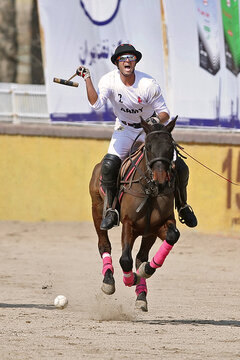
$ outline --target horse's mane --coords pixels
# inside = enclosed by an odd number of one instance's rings
[[[167,131],[165,126],[163,124],[159,123],[154,123],[156,124],[152,124],[151,127],[151,132],[154,131],[162,130],[165,131],[163,130]]]
[[[166,130],[167,132],[165,125],[164,125],[159,122],[159,118],[155,116],[152,116],[146,120],[147,124],[150,125],[150,132],[157,131],[162,131]]]
[[[158,122],[159,123],[154,123],[150,124],[152,123],[148,124],[150,125],[150,131],[148,131],[148,134],[152,134],[151,133],[156,131],[160,131],[164,133],[164,132],[169,133],[167,129],[166,130],[166,126]]]

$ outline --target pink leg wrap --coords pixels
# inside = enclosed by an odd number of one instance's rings
[[[161,267],[165,259],[169,253],[173,246],[168,244],[165,239],[159,249],[155,255],[152,259],[150,263],[150,265],[152,268],[156,268]]]
[[[114,274],[114,269],[112,265],[112,258],[110,254],[106,252],[102,254],[103,266],[102,273],[104,276],[106,272],[109,268]]]
[[[134,275],[132,271],[128,272],[124,272],[123,270],[123,281],[125,285],[125,286],[129,286],[129,287],[133,286],[134,282]]]
[[[136,288],[135,292],[137,296],[142,292],[144,291],[147,295],[147,287],[146,280],[145,278],[141,278],[140,281],[140,282],[137,286],[136,284]],[[137,272],[138,274],[138,269]]]

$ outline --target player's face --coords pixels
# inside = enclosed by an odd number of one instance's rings
[[[117,59],[118,63],[118,67],[121,73],[125,76],[129,76],[133,74],[136,64],[136,56],[135,56],[131,54],[124,54]]]

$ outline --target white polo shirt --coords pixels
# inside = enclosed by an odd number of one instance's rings
[[[140,123],[140,115],[145,120],[153,115],[154,111],[158,114],[162,112],[170,113],[165,103],[160,87],[157,83],[156,80],[147,74],[135,70],[135,83],[131,86],[124,85],[120,77],[120,71],[116,69],[104,75],[100,80],[98,86],[98,99],[92,108],[98,111],[107,101],[109,99],[113,107],[114,114],[121,122],[124,121],[128,123]]]

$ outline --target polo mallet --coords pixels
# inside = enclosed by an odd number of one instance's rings
[[[67,80],[62,79],[54,77],[53,79],[53,83],[54,82],[61,84],[70,86],[77,87],[79,86],[79,83],[71,81],[71,79],[72,79],[79,74],[76,73],[73,75]]]

